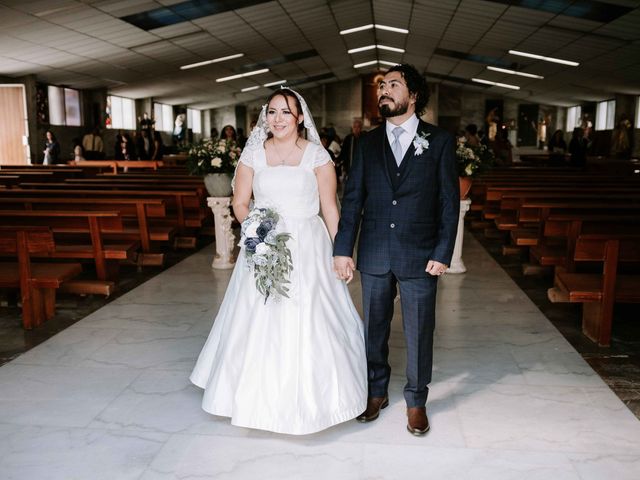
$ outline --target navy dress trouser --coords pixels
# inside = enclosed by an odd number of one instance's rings
[[[403,322],[403,327],[407,352],[406,384],[404,388],[404,397],[408,407],[420,407],[425,406],[428,394],[428,385],[431,381],[433,357],[433,336],[435,325],[435,306],[437,286],[437,277],[425,273],[425,277],[413,278],[399,278],[391,272],[380,275],[374,275],[361,272],[361,280],[363,291],[363,302],[365,322],[365,337],[367,349],[369,397],[382,397],[387,394],[391,371],[388,361],[389,350],[388,343],[391,322],[393,315],[394,301],[399,285]]]

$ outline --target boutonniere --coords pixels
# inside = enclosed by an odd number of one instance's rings
[[[415,155],[419,155],[422,154],[423,150],[428,150],[429,146],[429,141],[427,137],[429,137],[430,133],[421,132],[417,132],[414,138],[413,143],[415,150]]]

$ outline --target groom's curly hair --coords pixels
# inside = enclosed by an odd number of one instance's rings
[[[417,115],[421,116],[426,108],[430,96],[429,89],[426,79],[418,71],[413,65],[407,64],[401,64],[390,67],[387,73],[395,71],[400,72],[407,85],[408,89],[411,94],[415,94],[416,98],[415,109]]]

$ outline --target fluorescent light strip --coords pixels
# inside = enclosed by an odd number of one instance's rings
[[[364,51],[371,50],[376,48],[376,45],[367,45],[369,46],[360,47],[348,50],[348,52],[346,53],[350,54]]]
[[[410,30],[400,28],[383,25],[379,24],[375,24],[375,28],[377,29],[395,32],[397,33],[408,34]]]
[[[276,81],[268,83],[263,85],[264,87],[268,87],[278,85],[283,84],[287,82],[287,80],[278,80],[280,81]]]
[[[477,78],[472,78],[471,80],[475,82],[505,88],[517,90],[521,90],[519,86],[495,82],[490,81]]]
[[[342,35],[345,35],[375,28],[377,29],[395,32],[397,33],[408,34],[410,30],[394,27],[378,24],[368,24],[361,26],[352,28],[340,31],[339,33]]]
[[[378,63],[377,59],[372,61],[365,62],[363,63],[356,64],[352,67],[356,68],[360,68],[376,64]]]
[[[362,47],[355,48],[348,50],[347,54],[351,54],[378,48],[378,49],[396,52],[400,53],[404,53],[405,51],[404,49],[377,44],[378,45],[369,45]]]
[[[187,65],[179,67],[181,70],[185,70],[199,67],[207,65],[237,58],[243,57],[244,56],[243,52],[242,53],[236,54],[205,61]]]
[[[258,86],[250,86],[252,87],[248,87],[241,89],[241,92],[246,92],[258,89],[261,88]]]
[[[487,70],[489,70],[503,73],[516,75],[530,78],[539,79],[544,79],[544,77],[539,75],[531,74],[523,72],[516,71],[508,69],[498,68],[499,67],[486,66]]]
[[[378,44],[377,47],[379,49],[384,50],[401,53],[404,53],[405,51],[404,49],[382,45]]]
[[[344,35],[361,31],[372,29],[374,28],[374,24],[369,24],[358,27],[356,27],[340,31],[339,34]]]
[[[509,50],[508,53],[514,55],[522,56],[532,58],[549,62],[562,64],[572,66],[579,66],[578,62],[571,61],[550,57],[513,50]]]
[[[381,60],[372,60],[374,61],[370,61],[357,64],[352,67],[357,68],[359,68],[369,66],[376,64],[381,64],[390,66],[394,66],[398,65],[398,63],[385,61]]]
[[[263,69],[262,69],[245,73],[220,78],[216,79],[216,82],[222,82],[236,79],[251,76],[260,74],[268,72],[270,70],[267,68]]]

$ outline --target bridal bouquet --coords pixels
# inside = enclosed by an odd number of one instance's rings
[[[286,284],[290,283],[288,277],[293,268],[291,252],[286,245],[287,240],[291,238],[289,233],[277,233],[275,229],[279,219],[278,213],[272,209],[260,208],[254,208],[243,222],[241,232],[244,240],[246,260],[254,275],[258,292],[265,296],[265,303],[272,295],[275,299],[279,296],[288,297]]]

